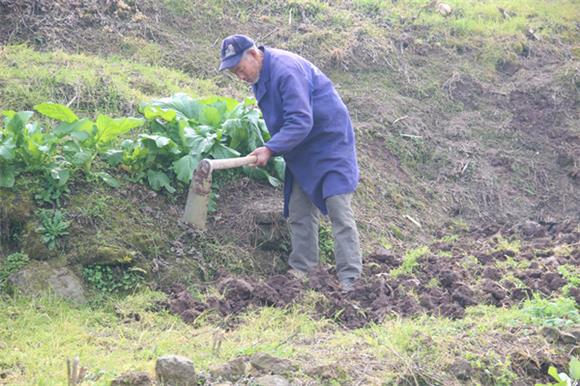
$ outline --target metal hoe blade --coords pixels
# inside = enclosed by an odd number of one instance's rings
[[[204,159],[200,163],[194,172],[191,184],[188,193],[184,214],[182,220],[204,230],[206,229],[207,215],[209,200],[209,195],[211,191],[212,175],[212,166],[210,162]]]

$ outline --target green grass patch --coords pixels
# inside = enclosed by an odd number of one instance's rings
[[[214,94],[217,88],[210,81],[194,79],[179,71],[153,65],[138,64],[127,60],[99,57],[83,54],[71,54],[60,51],[50,52],[39,52],[25,46],[5,46],[0,49],[0,109],[23,110],[31,110],[34,105],[48,101],[67,104],[75,111],[93,114],[100,112],[123,114],[133,113],[138,102],[156,97],[163,97],[179,92],[185,92],[191,95],[202,96]]]
[[[404,256],[401,266],[391,271],[391,277],[397,277],[406,274],[411,274],[419,265],[419,260],[424,256],[429,253],[430,253],[430,249],[426,246],[421,247],[417,248],[407,251]]]
[[[463,353],[481,364],[483,370],[496,377],[508,376],[509,347],[501,344],[501,332],[522,331],[523,336],[530,336],[530,331],[559,319],[558,326],[577,324],[580,318],[571,299],[561,298],[552,300],[536,298],[524,303],[523,307],[507,309],[486,306],[468,307],[465,319],[453,320],[424,316],[412,319],[392,318],[380,324],[350,331],[341,329],[330,320],[314,320],[310,316],[312,304],[302,304],[289,309],[262,308],[242,315],[238,326],[225,332],[220,326],[221,321],[185,325],[180,319],[163,311],[155,312],[156,304],[166,298],[160,292],[144,291],[121,300],[112,299],[95,307],[76,307],[53,297],[0,299],[0,368],[8,384],[31,384],[42,385],[65,384],[66,359],[78,355],[82,365],[88,368],[88,382],[95,385],[109,385],[111,380],[119,374],[130,370],[145,371],[152,374],[157,357],[170,354],[182,355],[192,359],[199,372],[237,357],[262,352],[294,361],[302,370],[314,365],[339,363],[344,373],[352,375],[365,364],[381,364],[367,375],[366,382],[399,381],[411,373],[428,381],[431,376],[443,377],[447,381],[453,380],[447,369],[452,360]],[[535,344],[533,340],[526,340],[526,346]],[[421,364],[422,371],[412,364]]]

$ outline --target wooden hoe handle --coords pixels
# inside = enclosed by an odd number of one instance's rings
[[[217,159],[207,160],[210,162],[212,170],[217,170],[234,168],[247,165],[252,164],[257,162],[257,156],[251,155],[243,157],[237,158]]]

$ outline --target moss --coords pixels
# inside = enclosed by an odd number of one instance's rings
[[[107,265],[130,264],[134,262],[136,252],[117,246],[111,245],[109,246],[98,246],[94,252],[95,253],[85,253],[85,258],[81,263],[84,265],[94,264]]]
[[[0,253],[4,254],[10,251],[16,251],[20,249],[20,242],[21,234],[26,223],[33,216],[34,206],[31,196],[26,190],[22,191],[18,191],[5,189],[0,189]]]
[[[31,259],[38,260],[48,260],[57,256],[58,252],[57,250],[49,250],[46,244],[42,240],[40,233],[36,230],[41,226],[36,220],[25,222],[21,240],[21,248],[22,252],[28,255]]]

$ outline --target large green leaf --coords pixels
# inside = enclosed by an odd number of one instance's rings
[[[70,162],[74,165],[77,166],[81,166],[88,162],[88,161],[92,159],[93,155],[92,151],[88,151],[83,149],[82,150],[76,153],[70,158]]]
[[[274,169],[276,173],[276,177],[283,181],[285,177],[285,171],[286,165],[284,159],[281,157],[274,157],[272,161],[274,166]]]
[[[211,148],[209,152],[209,153],[214,159],[235,158],[239,157],[240,153],[237,151],[220,143],[215,143]]]
[[[282,181],[272,176],[265,170],[261,168],[255,167],[243,167],[243,172],[250,177],[255,179],[268,181],[272,186],[277,187],[281,185]]]
[[[576,380],[580,380],[580,361],[576,357],[572,357],[570,361],[569,368],[569,372],[572,379]]]
[[[238,149],[241,144],[246,144],[248,139],[248,132],[247,127],[242,119],[238,118],[232,118],[227,120],[222,124],[222,128],[226,135],[230,137],[229,147]]]
[[[23,111],[12,114],[6,123],[6,129],[10,132],[17,136],[17,146],[21,140],[26,124],[32,116],[34,112],[28,111]]]
[[[16,146],[15,142],[13,138],[7,138],[7,139],[0,143],[0,157],[8,161],[14,159],[15,157],[15,150]]]
[[[201,111],[199,118],[199,122],[205,125],[208,125],[214,127],[218,127],[220,124],[222,115],[219,110],[215,107],[211,106],[205,106]]]
[[[216,135],[211,135],[206,137],[199,135],[197,135],[191,139],[191,146],[188,150],[191,154],[196,154],[201,155],[207,153],[217,141]]]
[[[35,105],[34,108],[36,111],[48,117],[62,122],[71,123],[79,119],[67,106],[60,104],[47,102]]]
[[[68,122],[64,122],[58,125],[53,131],[56,136],[61,137],[76,132],[86,133],[87,134],[92,132],[95,123],[88,119],[84,118],[70,123]]]
[[[158,106],[149,105],[144,107],[143,114],[147,120],[151,120],[155,119],[160,118],[165,121],[170,122],[174,121],[177,115],[176,111],[171,109],[164,109]]]
[[[50,169],[50,175],[52,179],[56,181],[58,186],[65,186],[68,181],[70,177],[70,171],[67,169],[61,166],[55,166]]]
[[[107,151],[103,154],[103,155],[106,161],[112,166],[116,166],[120,164],[123,160],[123,150],[117,149],[111,149]]]
[[[140,139],[146,146],[152,149],[159,148],[157,149],[162,149],[172,154],[180,154],[181,152],[179,148],[175,142],[169,138],[165,136],[160,135],[144,134],[140,134]]]
[[[195,141],[195,139],[198,135],[195,131],[195,130],[190,127],[187,126],[180,129],[181,144],[187,149],[191,149]]]
[[[176,111],[178,118],[191,119],[198,120],[200,112],[202,105],[189,96],[182,93],[178,93],[169,98],[165,98],[151,102],[149,105],[158,107],[164,109],[171,109]],[[144,109],[147,105],[142,108]]]
[[[147,172],[147,176],[149,184],[152,188],[157,191],[161,189],[161,188],[165,188],[168,192],[173,193],[175,192],[175,188],[170,185],[170,180],[168,176],[164,172],[160,171],[148,170]]]
[[[192,179],[193,173],[202,157],[198,155],[186,155],[177,161],[173,163],[173,169],[177,177],[177,179],[185,183],[189,183]]]
[[[104,115],[99,115],[96,121],[97,131],[97,144],[106,144],[135,128],[143,125],[144,121],[143,119],[133,118],[122,118],[114,119]]]
[[[98,177],[102,180],[108,185],[114,188],[119,188],[120,184],[116,179],[109,174],[105,172],[100,172],[96,173],[97,178]]]
[[[10,188],[14,186],[15,181],[16,171],[15,167],[12,165],[5,165],[0,163],[0,187]]]

